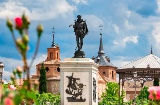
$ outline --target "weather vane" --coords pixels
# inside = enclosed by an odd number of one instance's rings
[[[99,26],[100,28],[100,35],[102,35],[102,29],[103,25],[100,24]]]

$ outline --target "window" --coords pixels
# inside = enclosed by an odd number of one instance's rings
[[[49,70],[49,68],[47,66],[46,69],[47,73]]]
[[[50,59],[54,58],[53,57],[53,53],[51,51],[50,53]]]
[[[114,71],[112,71],[112,79],[114,79]]]
[[[58,58],[58,52],[57,54],[57,60]]]

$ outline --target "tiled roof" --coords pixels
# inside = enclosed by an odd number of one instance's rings
[[[146,67],[155,68],[160,68],[160,58],[156,56],[151,53],[151,54],[148,55],[144,57],[130,63],[118,69],[132,68],[148,68]]]
[[[104,55],[99,55],[94,59],[95,63],[99,64],[99,66],[111,66],[115,67],[112,63],[107,60],[108,58]]]

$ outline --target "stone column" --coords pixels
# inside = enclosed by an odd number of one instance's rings
[[[97,77],[98,66],[92,59],[88,58],[68,58],[63,61],[60,62],[60,71],[61,69],[60,76],[60,89],[61,101],[61,105],[98,105],[98,75]]]

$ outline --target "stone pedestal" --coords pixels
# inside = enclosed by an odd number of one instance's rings
[[[98,75],[97,77],[98,66],[92,59],[88,58],[68,58],[63,61],[60,62],[60,70],[61,68],[60,77],[60,89],[61,101],[61,105],[98,105]]]

